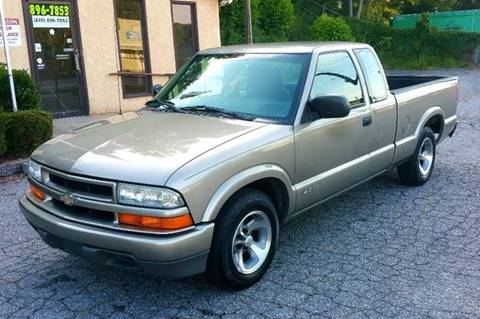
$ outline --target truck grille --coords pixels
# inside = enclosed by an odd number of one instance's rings
[[[44,167],[42,169],[46,185],[57,192],[72,194],[80,198],[98,201],[114,203],[115,201],[115,183],[113,182],[105,181],[73,175],[72,175],[48,168]]]
[[[49,177],[51,182],[66,189],[67,190],[73,192],[78,192],[106,197],[113,198],[113,191],[112,187],[108,186],[86,183],[88,182],[83,182],[72,180],[50,173]]]

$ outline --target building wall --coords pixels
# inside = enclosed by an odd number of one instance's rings
[[[113,112],[137,110],[151,97],[123,98],[121,77],[109,75],[119,70],[118,52],[116,45],[116,34],[113,1],[83,0],[78,3],[78,7],[83,49],[83,56],[87,78],[87,84],[90,108],[90,113],[95,114]],[[170,0],[145,0],[149,50],[150,55],[151,73],[160,74],[170,74],[175,73],[175,55],[173,41],[173,31]],[[197,18],[200,50],[220,45],[219,12],[217,0],[196,0],[197,6]],[[164,76],[154,76],[152,80],[153,84],[164,84],[169,78]]]
[[[113,0],[82,0],[77,2],[78,6],[79,25],[81,38],[90,112],[92,114],[137,110],[151,97],[123,98],[121,79],[118,75],[109,75],[120,71],[119,56],[117,48],[116,31]],[[173,30],[170,0],[145,0],[151,72],[158,74],[170,74],[175,73],[175,55],[173,41]],[[220,38],[218,0],[193,0],[197,5],[197,22],[200,49],[219,46]],[[7,17],[13,17],[20,18],[22,37],[22,46],[18,48],[11,48],[13,67],[30,69],[23,11],[22,10],[21,0],[9,0],[4,2]],[[169,77],[163,76],[154,76],[152,80],[153,84],[164,84]],[[0,62],[4,56],[0,54]]]

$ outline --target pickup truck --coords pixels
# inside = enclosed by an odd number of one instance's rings
[[[181,277],[204,273],[215,283],[235,289],[241,289],[256,283],[264,274],[274,258],[281,224],[395,167],[400,179],[406,185],[418,186],[429,180],[434,169],[436,146],[454,133],[457,123],[458,78],[451,77],[386,76],[376,53],[369,45],[356,43],[313,42],[220,47],[199,52],[168,81],[145,107],[138,112],[126,113],[55,138],[42,145],[31,154],[28,177],[30,188],[20,200],[24,216],[47,244],[104,265],[166,277]]]

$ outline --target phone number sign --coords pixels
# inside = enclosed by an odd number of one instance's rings
[[[69,17],[45,16],[32,16],[33,26],[35,28],[69,28],[70,26],[70,21]]]
[[[29,5],[29,11],[32,17],[32,23],[34,28],[70,28],[70,6],[67,4],[37,4],[33,3]]]
[[[6,35],[7,41],[9,47],[16,47],[21,46],[20,26],[19,19],[17,18],[5,18]],[[1,27],[0,30],[0,47],[3,47],[3,41]]]

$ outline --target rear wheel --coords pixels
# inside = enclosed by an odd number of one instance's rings
[[[436,150],[436,141],[434,133],[429,127],[424,127],[420,136],[419,142],[414,153],[407,162],[397,167],[398,174],[402,182],[407,185],[414,186],[418,186],[428,181],[431,176],[434,167]]]
[[[215,231],[207,268],[207,276],[212,281],[223,286],[229,286],[235,289],[242,289],[250,286],[262,278],[274,257],[277,241],[279,225],[277,215],[273,204],[270,198],[262,192],[252,189],[246,189],[240,191],[231,198],[222,210],[215,223]]]

